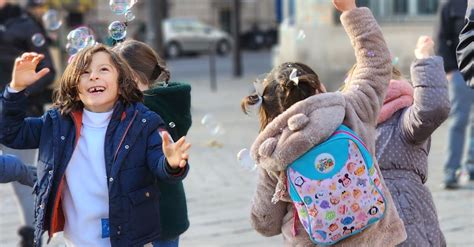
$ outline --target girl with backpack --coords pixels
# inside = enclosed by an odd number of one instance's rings
[[[251,148],[251,154],[259,169],[259,177],[251,211],[252,226],[260,233],[265,236],[283,235],[285,246],[312,246],[316,244],[336,244],[342,246],[394,246],[406,240],[405,228],[383,179],[379,176],[374,180],[356,180],[356,174],[369,173],[366,169],[351,163],[344,167],[350,172],[330,181],[330,190],[322,191],[315,187],[305,187],[313,196],[304,199],[303,203],[295,203],[289,194],[290,182],[286,173],[288,164],[292,163],[309,150],[326,140],[343,124],[360,137],[371,157],[375,155],[375,134],[376,120],[382,105],[390,76],[391,66],[390,56],[381,31],[369,9],[356,7],[355,1],[333,1],[335,7],[342,12],[341,22],[349,36],[355,50],[357,66],[348,83],[348,91],[329,93],[311,68],[301,63],[285,63],[273,69],[260,86],[256,86],[257,93],[248,96],[242,100],[242,108],[246,113],[251,105],[259,107],[261,131]],[[366,211],[361,210],[367,202],[356,199],[373,194],[383,198],[372,203],[379,205]],[[369,191],[343,190],[351,186],[369,185],[374,187]],[[305,222],[303,217],[320,217],[323,213],[323,219],[312,222]],[[297,178],[293,183],[303,188],[307,180]],[[369,174],[381,174],[375,161]],[[330,159],[326,159],[322,169],[334,167]],[[358,212],[358,216],[339,218],[349,212]],[[371,220],[372,213],[380,216]],[[328,208],[336,208],[336,211],[327,211]],[[313,207],[304,209],[305,204]]]

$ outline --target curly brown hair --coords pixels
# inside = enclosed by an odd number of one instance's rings
[[[138,88],[137,83],[133,78],[133,72],[127,63],[116,53],[109,48],[101,44],[96,44],[96,45],[89,47],[83,49],[73,58],[71,62],[66,68],[60,80],[60,84],[54,93],[54,104],[53,106],[59,109],[62,115],[66,115],[74,111],[82,110],[84,106],[79,98],[78,85],[80,80],[80,76],[84,73],[91,63],[93,55],[99,52],[104,52],[108,54],[113,65],[116,69],[118,73],[119,96],[119,100],[126,104],[144,101],[143,100],[143,94]]]
[[[264,88],[262,98],[262,103],[259,110],[260,124],[260,132],[276,117],[295,103],[316,94],[324,92],[322,85],[317,74],[308,66],[302,63],[294,63],[288,62],[280,65],[272,70],[264,80],[263,84]],[[241,107],[244,113],[248,114],[250,106],[259,103],[259,97],[256,92],[250,95],[241,100]],[[298,78],[298,83],[297,85],[289,78],[294,68],[296,69]]]

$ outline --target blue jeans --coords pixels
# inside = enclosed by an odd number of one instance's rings
[[[178,247],[179,245],[179,237],[177,237],[177,238],[169,240],[158,240],[153,242],[153,247]]]
[[[467,125],[470,126],[470,131],[469,136],[467,136],[469,146],[468,151],[467,164],[474,163],[474,138],[471,137],[474,135],[474,125],[470,119],[471,107],[474,101],[474,90],[469,88],[466,84],[460,72],[458,71],[454,71],[451,79],[448,83],[450,93],[451,107],[449,123],[449,132],[448,143],[447,158],[444,169],[447,175],[452,174],[460,168],[463,156]]]

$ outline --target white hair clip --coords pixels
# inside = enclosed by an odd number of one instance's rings
[[[299,80],[298,76],[297,75],[297,69],[295,68],[294,67],[289,77],[290,81],[293,81],[296,86],[298,86]]]
[[[262,79],[262,77],[264,78],[266,77],[266,73],[265,75],[262,75],[257,78],[253,83],[256,93],[258,97],[258,102],[253,106],[257,109],[259,109],[262,103],[263,99],[263,95],[264,87],[263,83],[265,79]]]

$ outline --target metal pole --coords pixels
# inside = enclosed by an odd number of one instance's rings
[[[163,11],[162,6],[167,2],[164,0],[147,0],[146,3],[146,7],[148,11],[147,15],[146,30],[147,30],[146,37],[146,43],[152,47],[159,55],[163,55],[163,39],[162,26],[161,26],[163,19]]]
[[[217,43],[215,42],[211,42],[209,49],[210,49],[209,56],[209,65],[210,81],[211,91],[215,92],[217,91],[216,74],[216,53]]]
[[[233,75],[236,77],[241,77],[243,72],[242,69],[241,53],[240,40],[240,17],[241,1],[239,0],[233,0],[232,30],[232,34],[234,43],[233,48]]]

